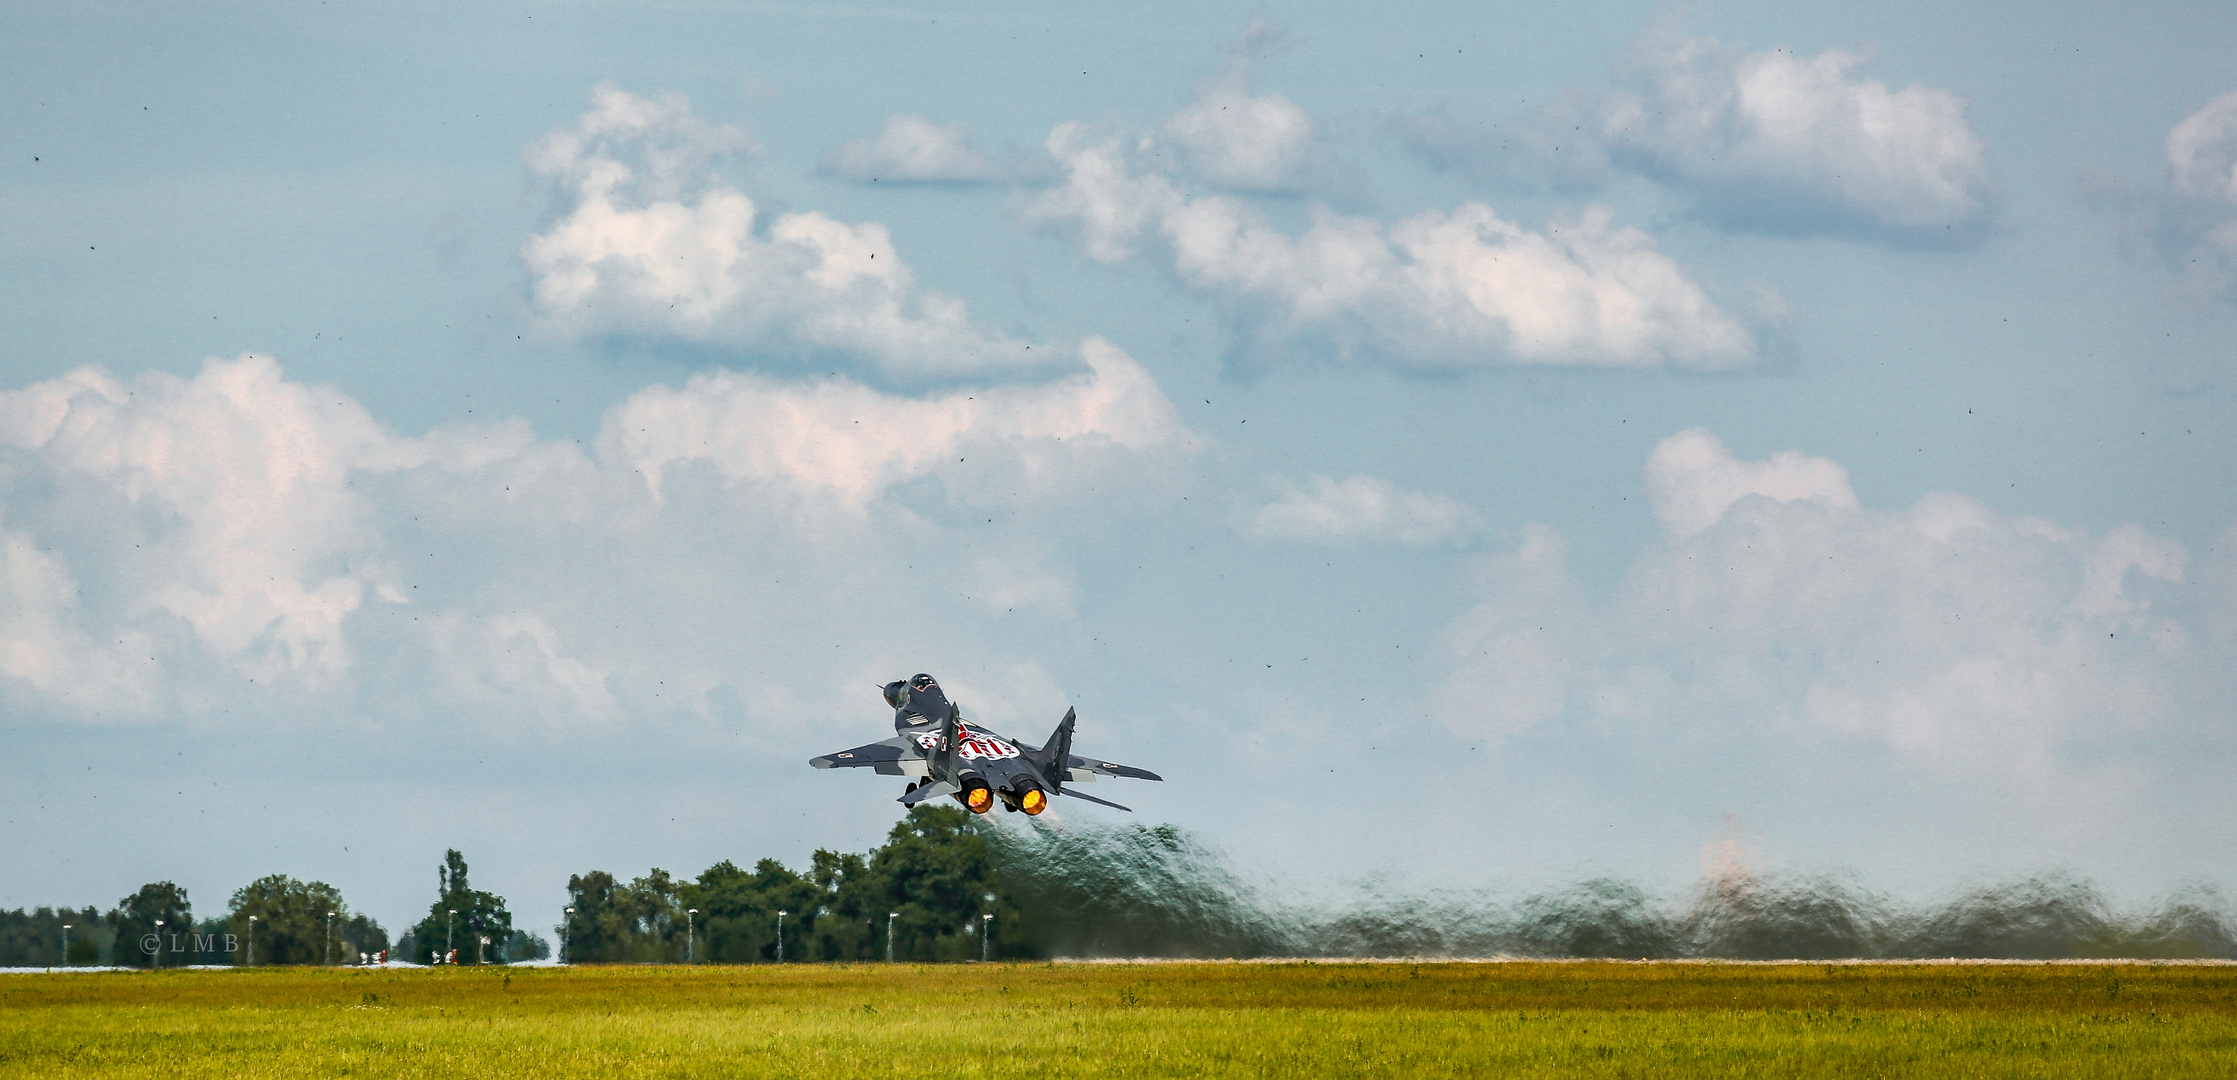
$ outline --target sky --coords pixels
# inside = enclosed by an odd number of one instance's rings
[[[878,683],[931,671],[971,717],[1031,742],[1076,707],[1079,747],[1165,776],[1093,791],[1203,837],[1249,875],[1309,897],[1522,890],[1604,875],[1679,890],[1716,858],[1921,897],[2009,875],[2066,870],[2129,898],[2237,876],[2237,74],[2237,17],[2221,5],[1425,5],[521,4],[12,4],[0,19],[0,613],[0,906],[112,904],[148,880],[177,880],[205,916],[262,874],[323,880],[395,930],[425,912],[447,847],[532,928],[556,921],[567,877],[869,849],[898,817],[899,780],[810,770],[805,759],[888,734]],[[1043,819],[1093,828],[1125,817],[1082,802]]]

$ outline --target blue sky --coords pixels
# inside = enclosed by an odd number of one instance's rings
[[[1168,784],[1105,793],[1210,838],[1251,872],[1304,888],[1517,888],[1605,873],[1675,889],[1736,848],[1765,871],[1837,871],[1908,893],[2056,866],[2138,897],[2190,882],[2237,886],[2229,774],[2237,683],[2237,443],[2230,376],[2237,331],[2237,19],[2209,4],[2123,10],[1649,4],[1096,8],[583,4],[470,7],[19,5],[0,16],[14,59],[0,78],[0,546],[2,904],[109,903],[148,879],[177,878],[206,910],[261,873],[323,878],[392,926],[425,904],[446,846],[540,925],[568,875],[868,847],[894,819],[891,786],[802,764],[883,730],[874,683],[928,669],[986,721],[1030,739],[1077,706],[1083,747],[1164,772]]]

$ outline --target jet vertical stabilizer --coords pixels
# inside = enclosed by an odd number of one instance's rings
[[[942,721],[940,741],[931,754],[933,776],[944,777],[953,773],[960,739],[960,707],[950,702],[946,715]]]
[[[1068,708],[1067,712],[1037,756],[1035,763],[1041,775],[1047,779],[1052,795],[1061,793],[1064,781],[1067,777],[1071,746],[1076,719],[1076,710]]]

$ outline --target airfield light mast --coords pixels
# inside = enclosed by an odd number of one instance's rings
[[[891,912],[888,917],[886,952],[886,959],[890,964],[894,959],[894,922],[898,916],[898,912]]]
[[[454,909],[446,909],[449,916],[446,931],[446,948],[443,960],[455,963],[455,917],[457,913]]]
[[[573,915],[577,910],[571,906],[563,907],[564,918],[561,928],[562,946],[560,959],[563,963],[567,961],[569,935]]]
[[[253,950],[254,944],[254,934],[259,916],[253,914],[248,916],[248,945],[246,966],[254,966]]]
[[[155,950],[153,954],[152,966],[160,969],[162,944],[161,929],[165,924],[165,919],[156,919],[153,924],[157,929],[155,934],[156,940]]]
[[[994,917],[993,913],[984,913],[982,917],[981,939],[982,943],[982,962],[986,962],[989,958],[989,941],[991,934],[991,922]]]
[[[322,964],[331,965],[332,940],[332,922],[336,915],[335,911],[329,911],[326,915],[326,922],[325,935],[322,947]]]
[[[699,910],[695,908],[687,908],[687,963],[695,963],[695,916]]]
[[[779,964],[784,963],[784,955],[782,935],[783,929],[783,921],[788,912],[780,909],[777,913],[777,938],[776,959]]]
[[[69,955],[69,932],[74,924],[66,923],[62,925],[63,958],[64,966],[70,966]]]

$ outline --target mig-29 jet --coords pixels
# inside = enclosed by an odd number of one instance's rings
[[[895,709],[895,737],[809,760],[815,769],[869,767],[879,774],[914,777],[899,802],[908,807],[937,796],[951,796],[975,814],[987,814],[998,800],[1006,811],[1037,815],[1047,808],[1049,798],[1063,794],[1123,810],[1130,808],[1077,792],[1065,784],[1088,782],[1101,775],[1161,781],[1161,777],[1149,771],[1077,756],[1070,752],[1076,714],[1069,708],[1044,747],[1035,748],[966,722],[930,674],[918,674],[907,680],[888,683],[882,689],[886,702]]]

